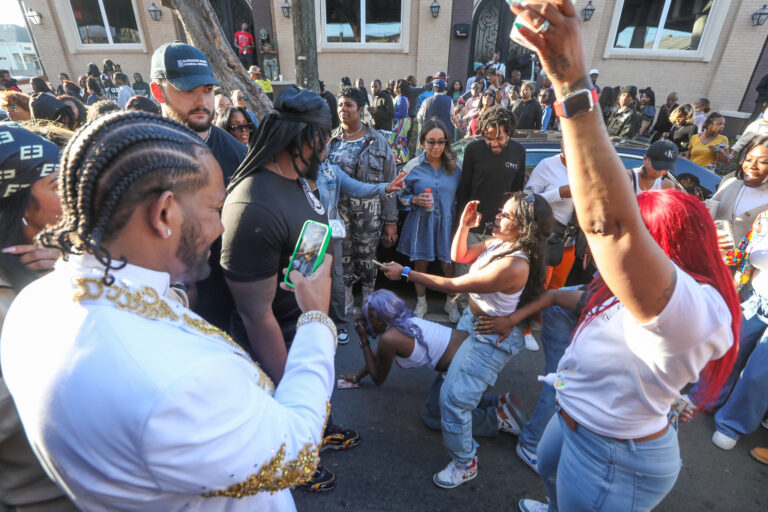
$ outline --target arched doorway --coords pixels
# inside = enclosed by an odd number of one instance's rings
[[[469,61],[467,67],[468,76],[474,75],[473,62],[480,62],[485,63],[489,61],[495,51],[499,51],[501,55],[501,60],[506,64],[508,72],[517,67],[517,63],[520,55],[530,53],[530,50],[519,45],[510,40],[509,36],[514,18],[505,0],[482,0],[474,11],[473,17],[472,36]]]

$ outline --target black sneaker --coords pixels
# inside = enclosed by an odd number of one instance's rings
[[[330,449],[343,451],[358,445],[360,441],[359,433],[350,429],[343,429],[336,425],[331,424],[326,429],[322,446],[320,452]]]
[[[296,488],[313,493],[324,493],[333,490],[337,484],[337,480],[334,474],[329,471],[320,463],[317,468],[311,481]]]

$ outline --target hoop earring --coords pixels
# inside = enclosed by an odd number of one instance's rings
[[[21,220],[23,225],[28,227],[29,225],[25,217],[21,217],[23,218]]]

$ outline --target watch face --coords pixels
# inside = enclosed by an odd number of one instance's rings
[[[585,90],[569,97],[564,105],[564,107],[566,117],[571,117],[581,113],[586,112],[592,108],[591,93]]]

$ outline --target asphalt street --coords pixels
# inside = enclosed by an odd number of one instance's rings
[[[335,390],[332,399],[333,420],[342,427],[358,429],[362,442],[356,447],[345,452],[325,451],[321,460],[339,478],[336,490],[323,494],[312,494],[297,490],[293,492],[298,511],[457,511],[470,510],[493,511],[516,511],[520,498],[532,498],[544,501],[545,491],[539,478],[515,454],[516,437],[502,432],[497,438],[478,438],[478,475],[476,479],[451,490],[440,489],[432,483],[432,475],[445,467],[450,458],[442,444],[440,432],[428,429],[418,415],[436,373],[428,368],[405,370],[393,365],[387,381],[377,388],[369,378],[364,379],[361,389]],[[680,427],[682,469],[674,489],[656,510],[681,512],[722,511],[768,512],[768,466],[759,464],[750,457],[749,450],[756,446],[768,446],[768,431],[763,428],[741,440],[733,450],[726,452],[715,447],[710,441],[713,430],[713,416],[701,415]],[[535,377],[543,371],[544,353],[524,351],[502,371],[491,393],[512,391],[520,397],[530,412],[534,407],[542,386]],[[359,370],[364,364],[356,333],[350,332],[350,344],[338,348],[336,358],[337,377],[350,370]],[[448,321],[442,311],[443,295],[428,292],[431,319]],[[401,287],[398,291],[409,294],[409,305],[415,305],[414,293]]]

